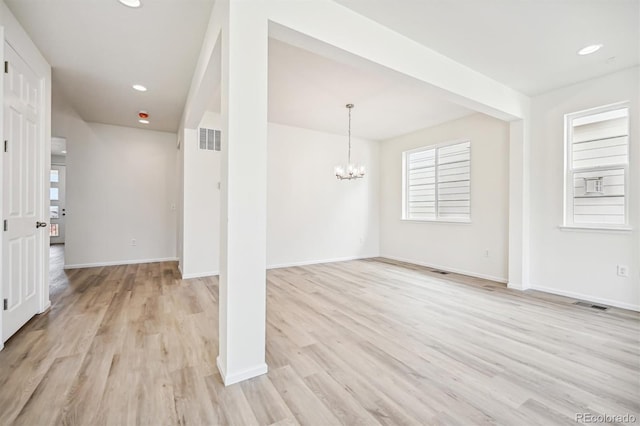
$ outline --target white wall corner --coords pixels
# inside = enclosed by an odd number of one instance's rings
[[[226,384],[237,382],[266,372],[266,258],[267,178],[267,114],[268,30],[264,3],[228,0],[221,2],[228,6],[222,30],[222,88],[221,92],[222,130],[220,212],[219,342],[219,359],[217,363]]]
[[[528,114],[526,118],[510,122],[509,171],[509,237],[508,288],[523,290],[530,288],[530,186],[529,182],[530,176],[530,119]]]

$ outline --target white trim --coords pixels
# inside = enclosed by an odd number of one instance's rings
[[[629,227],[620,227],[614,228],[614,227],[582,226],[560,225],[559,224],[558,228],[563,231],[574,231],[572,232],[578,231],[578,232],[582,231],[602,233],[629,233],[633,231],[633,229]]]
[[[634,311],[640,311],[640,305],[636,305],[624,302],[597,297],[590,295],[578,293],[541,286],[533,285],[530,289],[548,293],[549,293],[567,297],[601,304]]]
[[[473,224],[471,220],[464,219],[458,220],[449,219],[445,220],[427,219],[410,219],[400,218],[401,221],[406,222],[422,222],[442,224],[459,224],[468,225]]]
[[[510,281],[508,282],[507,283],[507,288],[509,289],[521,291],[527,290],[530,288],[525,286],[521,283],[517,283]]]
[[[416,260],[405,259],[400,257],[384,255],[380,255],[381,258],[384,258],[431,268],[458,274],[484,279],[506,284],[508,282],[507,278],[499,277],[491,275],[474,272],[451,267],[447,266],[442,266]]]
[[[378,253],[373,255],[353,256],[348,257],[336,258],[303,261],[297,262],[285,263],[279,264],[267,265],[267,270],[299,266],[339,262],[355,260],[367,259],[372,258],[379,257]]]
[[[227,386],[246,380],[268,373],[268,367],[266,363],[263,363],[251,368],[247,369],[231,374],[227,374],[224,370],[221,365],[220,356],[216,357],[216,364],[223,381],[224,385]]]
[[[47,300],[43,307],[38,313],[39,314],[43,314],[47,312],[51,307],[52,305],[50,300]]]
[[[194,273],[188,274],[183,274],[181,271],[181,275],[182,279],[191,279],[215,276],[219,275],[219,271],[211,271],[209,272]]]
[[[179,260],[175,257],[169,257],[167,258],[141,259],[139,260],[126,260],[103,262],[88,263],[82,264],[78,264],[64,265],[64,269],[77,269],[97,267],[112,266],[128,265],[148,263],[152,263],[174,261]]]

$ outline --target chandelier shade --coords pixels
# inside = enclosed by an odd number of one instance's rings
[[[339,165],[334,168],[335,177],[339,180],[349,180],[356,179],[364,177],[365,173],[365,167],[351,162],[351,111],[355,105],[352,104],[347,104],[346,107],[348,110],[348,115],[349,119],[348,124],[348,156],[346,165]]]

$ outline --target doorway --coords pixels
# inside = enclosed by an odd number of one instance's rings
[[[64,269],[65,259],[66,212],[66,172],[67,142],[65,138],[59,137],[53,137],[51,143],[51,166],[49,175],[50,187],[49,200],[50,198],[50,210],[49,214],[50,222],[49,234],[50,236],[49,259],[49,287],[50,295],[53,295],[65,287],[68,282]]]
[[[50,244],[64,244],[65,240],[65,219],[66,215],[65,200],[66,165],[52,164],[50,172],[50,226],[49,230],[50,240]]]

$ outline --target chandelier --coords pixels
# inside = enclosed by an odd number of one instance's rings
[[[349,121],[348,134],[348,161],[346,166],[339,165],[334,168],[335,175],[337,179],[342,180],[350,180],[364,177],[365,173],[365,167],[362,165],[358,165],[351,162],[351,109],[355,106],[352,104],[347,104],[346,107],[348,110]]]

